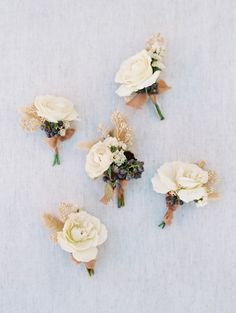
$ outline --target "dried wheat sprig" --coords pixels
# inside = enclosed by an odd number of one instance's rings
[[[110,132],[110,131],[106,126],[101,123],[100,123],[98,127],[98,131],[101,135],[101,139],[103,140],[109,136]]]
[[[67,219],[68,215],[74,212],[78,212],[79,210],[78,206],[74,205],[75,204],[61,202],[59,206],[59,210],[60,216],[61,221],[65,222]]]
[[[133,137],[133,133],[132,128],[129,127],[125,117],[120,113],[121,112],[116,111],[112,114],[111,119],[111,120],[114,126],[114,136],[120,141],[124,142],[127,146],[131,146],[132,145]]]
[[[51,232],[51,234],[50,236],[52,240],[56,242],[57,240],[57,232],[61,231],[63,229],[64,223],[57,218],[52,215],[49,213],[44,213],[42,217],[44,224]]]
[[[21,127],[26,131],[31,132],[35,131],[39,128],[43,121],[43,119],[37,115],[36,107],[33,103],[32,105],[23,107],[21,110],[22,114]]]
[[[217,182],[218,181],[218,177],[215,171],[209,170],[208,171],[208,180],[209,184],[213,184]]]

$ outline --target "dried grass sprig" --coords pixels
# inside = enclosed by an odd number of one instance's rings
[[[102,140],[103,140],[108,137],[110,133],[110,129],[108,129],[105,125],[104,126],[101,122],[98,127],[98,132],[99,132],[101,136],[100,136]]]
[[[133,142],[133,132],[132,128],[129,127],[126,118],[120,112],[116,111],[112,114],[111,119],[111,120],[114,126],[114,130],[113,132],[115,137],[120,141],[124,142],[128,147],[132,146]]]
[[[69,214],[73,213],[74,212],[78,212],[80,209],[76,205],[69,203],[61,202],[59,206],[59,210],[60,216],[61,221],[65,222]]]
[[[61,231],[63,228],[64,224],[61,220],[49,213],[44,213],[42,217],[42,219],[44,223],[45,226],[50,230],[51,234],[51,238],[55,243],[57,240],[57,232]]]
[[[34,104],[31,104],[33,105],[23,107],[21,110],[22,114],[21,126],[25,131],[29,132],[33,132],[37,130],[41,125],[43,121],[43,119],[37,115],[36,108]]]
[[[197,163],[198,166],[208,172],[208,182],[203,186],[207,189],[208,199],[211,200],[218,200],[219,198],[220,197],[218,192],[216,192],[214,187],[212,186],[218,182],[218,176],[216,172],[212,170],[210,170],[206,167],[206,163],[205,161],[201,161]]]

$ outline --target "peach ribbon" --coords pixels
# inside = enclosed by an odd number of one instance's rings
[[[174,213],[176,210],[178,206],[179,205],[175,203],[175,204],[172,203],[169,198],[170,194],[168,192],[166,195],[166,204],[167,212],[165,214],[163,221],[159,226],[163,228],[167,225],[171,225],[173,219]]]
[[[59,143],[67,140],[71,138],[73,135],[75,131],[76,130],[72,128],[68,128],[66,131],[66,132],[65,136],[56,136],[49,138],[46,139],[46,141],[50,148],[52,148],[54,151],[54,160],[53,165],[58,164],[60,164],[59,157]]]
[[[127,180],[121,180],[120,183],[121,186],[118,188],[113,189],[109,184],[106,184],[104,194],[102,198],[100,200],[103,204],[107,205],[113,198],[115,190],[116,190],[117,194],[117,196],[118,200],[121,196],[123,199],[124,195],[124,188],[127,186],[128,182]],[[109,191],[108,189],[109,187]]]
[[[171,88],[171,87],[168,86],[164,80],[159,80],[158,83],[158,94],[156,95],[150,95],[146,93],[139,93],[135,95],[132,99],[128,99],[126,102],[127,105],[134,108],[139,109],[141,109],[150,97],[153,103],[157,101],[157,95],[159,95],[165,92]]]

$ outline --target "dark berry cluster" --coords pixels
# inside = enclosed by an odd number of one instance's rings
[[[120,180],[128,180],[141,178],[141,176],[144,170],[144,162],[140,162],[135,158],[133,153],[129,151],[125,151],[124,153],[126,157],[126,161],[120,166],[118,166],[114,163],[112,163],[108,170],[104,173],[103,180],[108,183],[110,183],[114,188],[118,185]]]
[[[54,136],[58,135],[61,130],[65,128],[63,122],[64,121],[59,121],[55,123],[53,122],[44,121],[44,122],[41,126],[41,130],[45,131],[46,134],[48,138],[54,137]]]
[[[142,89],[138,91],[137,92],[137,93],[141,93],[142,94],[146,93],[150,95],[151,94],[158,94],[158,82],[155,83],[148,87]]]
[[[183,205],[184,203],[177,195],[168,193],[166,197],[166,202],[168,207],[168,204],[171,208],[172,207],[175,205]]]

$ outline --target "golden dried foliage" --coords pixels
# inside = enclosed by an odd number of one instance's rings
[[[57,240],[57,232],[61,231],[63,229],[64,223],[60,220],[49,213],[44,213],[42,217],[44,224],[50,231],[51,233],[51,239],[56,242]]]
[[[213,184],[217,182],[218,180],[218,178],[216,172],[211,170],[208,170],[208,182],[211,184]]]
[[[197,163],[196,163],[199,167],[203,169],[205,167],[206,163],[206,162],[202,160],[200,161]]]
[[[163,38],[159,32],[156,33],[155,33],[146,41],[145,48],[147,51],[152,50],[153,50],[153,46],[156,46],[156,43],[160,44],[158,45],[164,48],[165,41],[164,36]]]
[[[37,115],[36,108],[33,103],[32,105],[23,107],[21,111],[22,113],[21,127],[26,131],[28,132],[32,132],[37,130],[39,128],[43,121],[43,119]]]
[[[92,147],[93,145],[97,143],[100,139],[99,137],[99,139],[87,141],[81,142],[78,144],[78,148],[82,150],[89,151]]]
[[[70,203],[66,203],[62,202],[61,204],[60,202],[59,209],[60,217],[61,221],[65,222],[69,214],[73,213],[74,212],[78,212],[79,210],[78,206],[75,205]]]
[[[217,184],[218,178],[216,172],[208,169],[206,167],[206,163],[205,161],[201,161],[197,163],[198,166],[204,170],[208,172],[208,182],[203,186],[207,189],[208,199],[211,200],[215,200],[219,199],[219,193],[216,192],[214,187],[213,186],[216,182]]]
[[[98,127],[98,131],[101,135],[101,138],[102,140],[108,137],[110,133],[110,130],[106,127],[104,126],[106,125],[101,124],[100,123]]]
[[[129,127],[127,122],[125,118],[120,112],[116,111],[112,114],[111,120],[114,126],[114,128],[113,135],[120,141],[124,142],[128,147],[132,145],[133,137],[133,132],[131,128]]]
[[[211,200],[218,200],[220,197],[219,193],[211,191],[213,192],[209,193],[208,194],[208,199]]]

